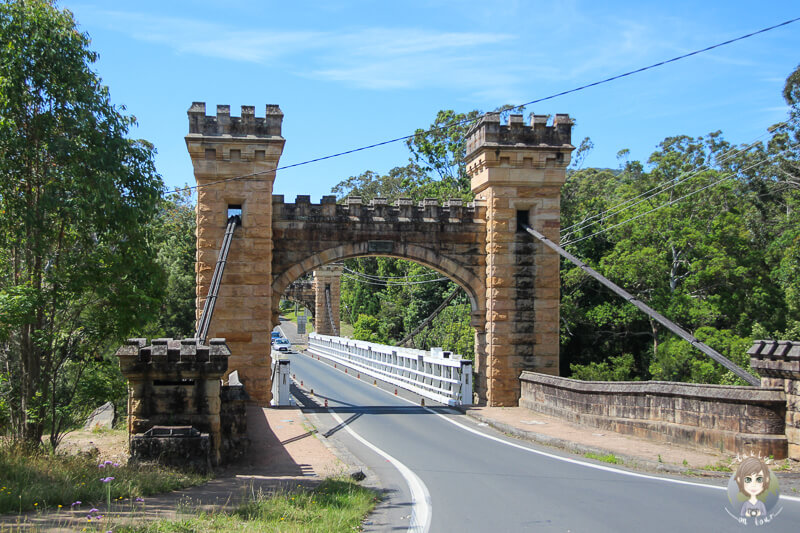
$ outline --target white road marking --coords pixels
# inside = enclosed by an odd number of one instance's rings
[[[424,482],[409,468],[403,463],[375,445],[365,439],[348,426],[336,412],[328,410],[332,417],[353,437],[367,447],[391,463],[398,471],[407,483],[411,496],[411,513],[408,533],[429,533],[432,515],[432,504],[430,494]],[[277,327],[283,333],[282,327]]]
[[[349,433],[357,440],[370,449],[388,461],[398,470],[405,480],[411,493],[411,513],[408,533],[427,533],[430,527],[432,512],[431,498],[427,487],[415,473],[400,461],[362,437],[348,426],[344,422],[338,414],[330,410],[329,411],[333,418]]]
[[[662,477],[623,470],[587,462],[557,455],[531,448],[490,435],[484,433],[453,420],[442,414],[432,410],[427,407],[421,408],[464,430],[484,438],[531,453],[565,462],[621,475],[670,483],[726,491],[726,487]],[[780,500],[800,502],[800,498],[781,494]],[[394,395],[390,392],[378,387],[382,391],[392,396],[418,406],[416,402]],[[345,374],[355,379],[354,375]]]

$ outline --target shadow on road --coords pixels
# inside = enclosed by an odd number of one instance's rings
[[[366,406],[351,404],[335,397],[316,394],[312,395],[308,394],[293,383],[290,388],[290,393],[298,402],[304,412],[332,412],[349,415],[354,414],[398,414],[421,415],[441,414],[454,415],[464,415],[462,411],[449,406],[438,405],[424,406],[411,405],[405,406],[388,406],[384,405],[372,406]],[[327,407],[322,406],[325,400],[338,404]]]

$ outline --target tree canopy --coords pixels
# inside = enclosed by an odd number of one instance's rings
[[[111,102],[109,91],[92,67],[98,55],[89,49],[89,37],[79,31],[71,14],[44,0],[15,1],[0,4],[0,139],[0,354],[3,377],[0,394],[5,401],[13,435],[37,443],[46,429],[55,445],[70,417],[69,406],[88,363],[152,317],[165,280],[154,259],[149,225],[160,203],[163,182],[154,169],[152,145],[127,137],[134,120]]]
[[[789,107],[789,119],[770,128],[766,140],[743,146],[732,146],[719,131],[698,137],[679,135],[666,138],[646,161],[628,160],[628,150],[619,150],[620,168],[581,168],[592,142],[584,138],[574,157],[561,198],[562,242],[571,252],[741,366],[750,366],[745,352],[754,338],[800,338],[800,126],[800,67],[788,76],[783,94]],[[582,270],[562,260],[561,373],[583,379],[651,379],[740,384],[737,378],[588,277]],[[458,196],[471,199],[464,166],[463,139],[470,120],[480,115],[476,110],[465,114],[441,110],[430,127],[407,141],[411,154],[409,166],[396,168],[385,177],[369,172],[342,182],[335,191],[341,196],[359,194],[366,197],[413,198]],[[401,286],[349,278],[343,285],[342,319],[357,323],[356,335],[382,342],[396,342],[423,320],[451,291],[445,282]],[[452,303],[429,330],[415,339],[424,347],[457,342],[471,352],[468,304],[463,300]],[[411,276],[425,267],[389,258],[363,258],[346,261],[347,268],[386,279],[394,275]],[[445,321],[462,326],[455,338],[444,336]]]

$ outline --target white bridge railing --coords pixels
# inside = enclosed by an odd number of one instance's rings
[[[464,359],[457,355],[434,348],[431,352],[421,350],[392,346],[312,333],[309,337],[307,352],[319,357],[323,357],[357,371],[447,405],[472,405],[472,361]]]

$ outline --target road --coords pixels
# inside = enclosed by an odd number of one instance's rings
[[[374,531],[491,532],[543,531],[598,532],[646,531],[650,532],[699,531],[730,531],[741,526],[726,512],[727,494],[721,487],[704,484],[694,479],[662,478],[583,461],[582,458],[512,439],[479,425],[458,411],[443,406],[421,407],[300,353],[290,356],[292,371],[308,390],[313,388],[317,401],[328,400],[329,409],[316,415],[323,438],[336,439],[374,472],[388,492],[388,500],[375,518]],[[783,497],[772,511],[783,508],[767,527],[772,531],[796,531],[800,520],[800,500]],[[282,328],[291,339],[291,327]]]

